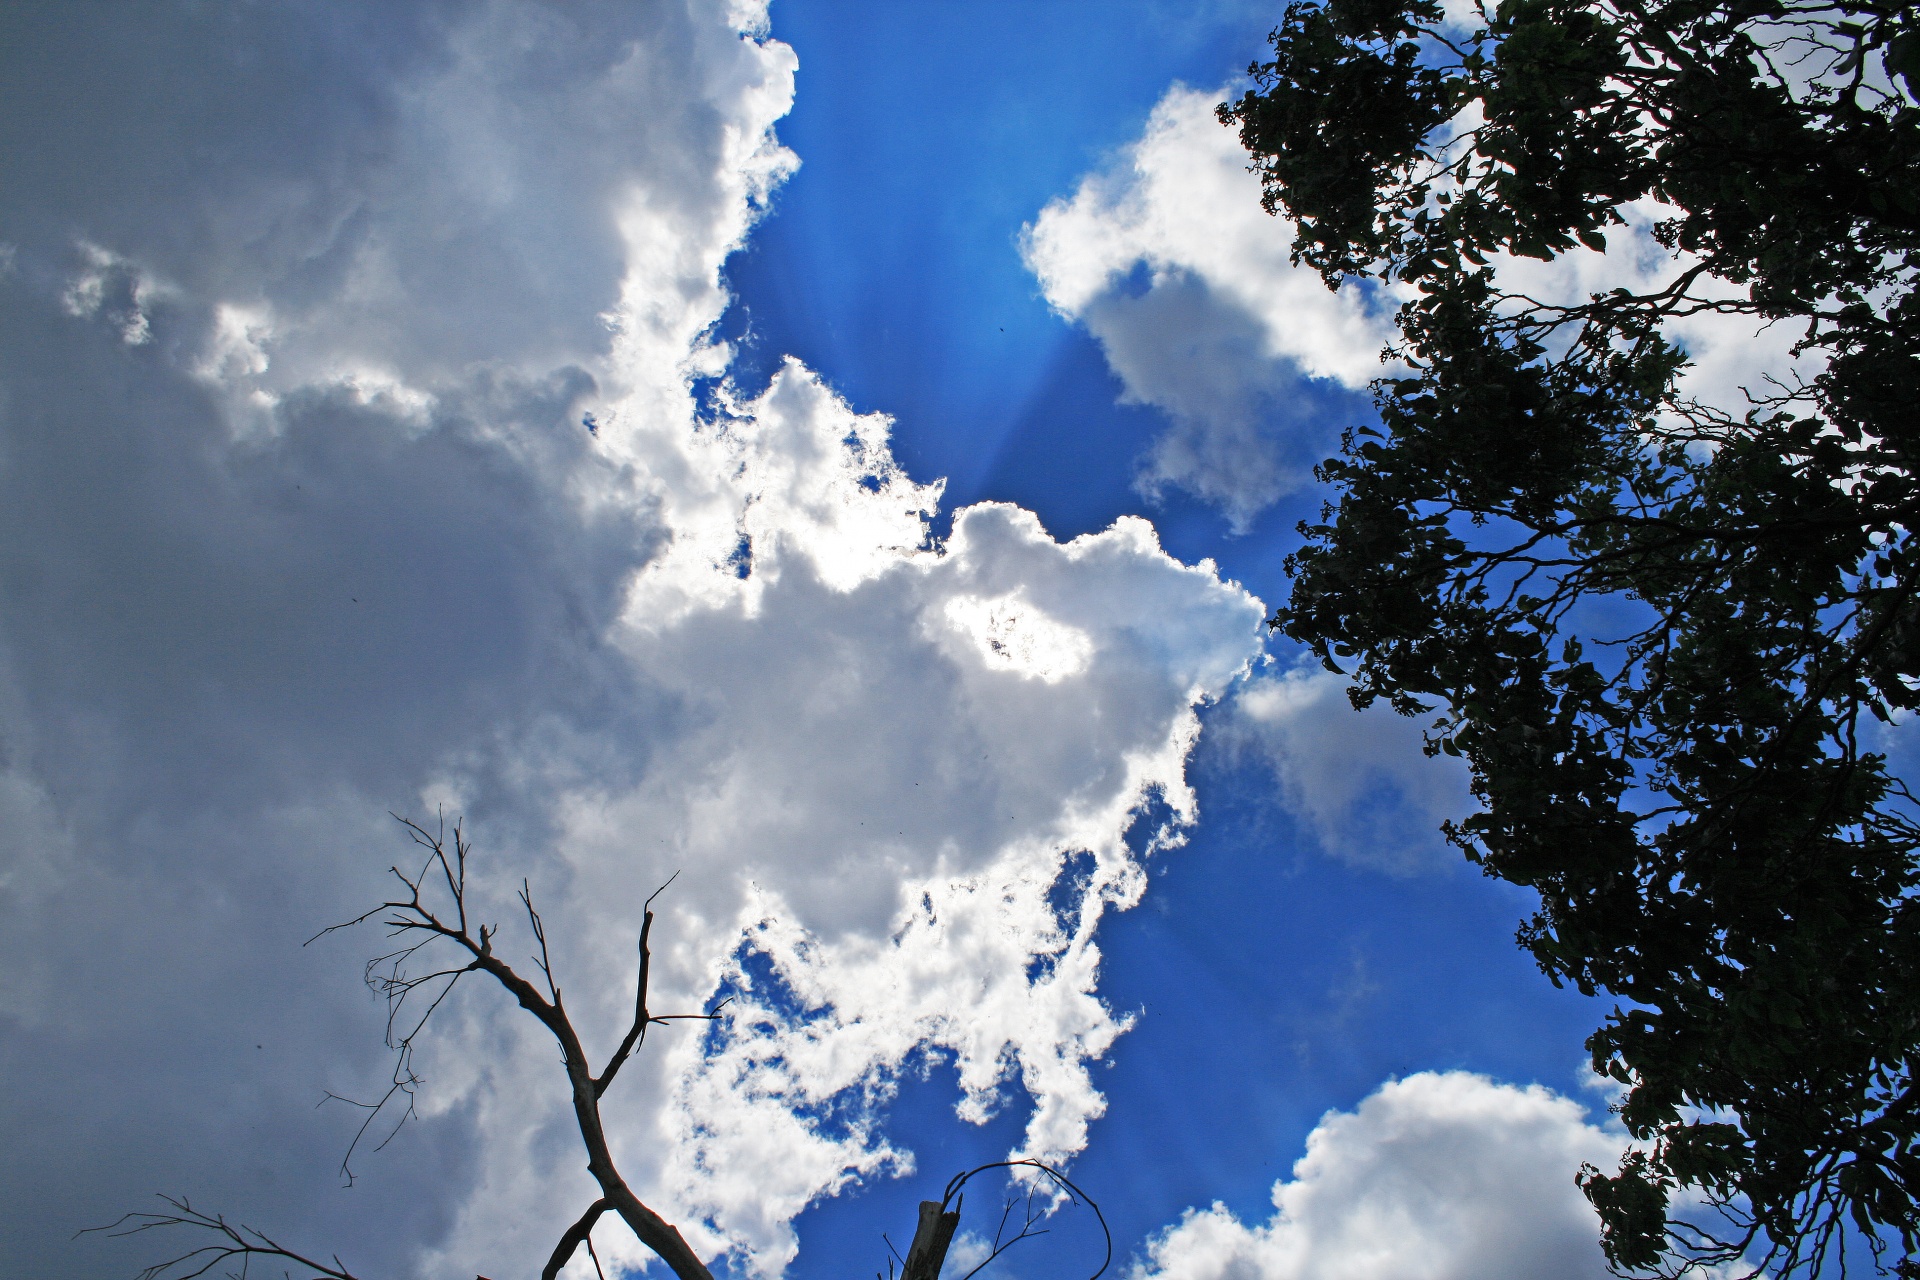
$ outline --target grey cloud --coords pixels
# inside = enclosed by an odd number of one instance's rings
[[[635,172],[647,173],[649,199],[697,222],[717,219],[727,198],[704,169],[726,144],[727,121],[711,102],[699,63],[717,40],[678,3],[535,5],[457,1],[401,5],[21,5],[8,8],[4,38],[16,61],[0,100],[0,148],[10,176],[0,200],[0,236],[17,246],[22,274],[44,279],[65,271],[74,242],[97,243],[199,299],[270,303],[306,346],[283,343],[280,382],[332,372],[308,361],[358,359],[406,367],[415,376],[456,377],[468,364],[509,358],[535,373],[606,345],[599,315],[616,301],[626,254],[612,209],[633,194]]]
[[[299,946],[316,928],[365,907],[397,849],[383,809],[410,811],[449,769],[478,780],[476,814],[503,850],[544,847],[543,787],[584,767],[614,786],[641,773],[676,707],[604,642],[630,579],[665,536],[631,469],[593,449],[579,422],[626,260],[615,208],[639,179],[682,219],[719,218],[726,121],[710,100],[738,34],[697,27],[685,5],[10,5],[0,17],[0,231],[11,268],[0,276],[0,981],[1,1128],[0,1271],[23,1277],[128,1274],[164,1243],[70,1238],[166,1189],[318,1244],[341,1244],[367,1273],[400,1273],[449,1228],[476,1174],[472,1117],[460,1107],[428,1121],[342,1192],[332,1172],[358,1116],[312,1105],[328,1090],[359,1097],[384,1077],[379,1018],[355,983],[364,938]],[[209,368],[225,304],[260,308],[268,367]],[[424,393],[405,400],[339,378],[362,363],[391,369]]]
[[[24,711],[41,727],[39,766],[78,780],[98,772],[151,789],[119,798],[89,787],[93,802],[115,811],[274,797],[278,776],[311,787],[314,752],[360,787],[500,719],[537,687],[544,697],[580,661],[618,608],[620,587],[655,535],[634,509],[587,514],[555,499],[556,476],[599,469],[567,429],[585,377],[564,371],[535,383],[482,386],[468,400],[445,402],[426,425],[401,422],[333,388],[289,395],[270,439],[234,444],[208,390],[168,366],[164,352],[117,352],[113,336],[17,298],[0,310],[0,384],[5,390],[6,462],[0,472],[0,587],[9,603],[4,628],[14,674],[30,692]],[[99,754],[102,737],[143,769]]]
[[[308,1114],[324,1086],[357,1094],[378,1077],[377,1026],[354,992],[353,967],[299,952],[298,941],[374,892],[392,837],[373,820],[386,807],[406,809],[447,758],[496,756],[558,717],[595,740],[602,777],[637,771],[646,737],[628,723],[659,703],[601,643],[628,576],[660,539],[642,504],[584,510],[556,493],[561,477],[618,479],[574,444],[570,410],[582,387],[577,374],[479,387],[420,425],[322,389],[287,396],[273,437],[235,446],[207,389],[168,364],[168,320],[153,347],[127,348],[114,331],[14,294],[0,301],[0,600],[9,685],[4,728],[18,803],[44,804],[69,851],[34,868],[35,886],[0,883],[7,985],[8,1121],[15,1143],[0,1201],[11,1274],[105,1272],[118,1249],[75,1254],[65,1237],[162,1187],[225,1196],[234,1207],[344,1228],[339,1213],[292,1211],[310,1198],[339,1204],[324,1175],[345,1136],[340,1116]],[[431,1199],[348,1231],[388,1268],[403,1239],[431,1236],[447,1209]],[[397,1164],[459,1190],[463,1139],[444,1125]]]
[[[1304,667],[1255,679],[1237,691],[1222,732],[1227,745],[1264,756],[1279,782],[1282,802],[1332,856],[1355,865],[1406,874],[1452,866],[1456,857],[1439,836],[1440,824],[1473,811],[1465,763],[1451,757],[1426,755],[1422,721],[1398,715],[1380,702],[1362,713],[1354,710],[1346,695],[1347,681],[1329,672]]]
[[[1184,489],[1220,507],[1239,530],[1278,498],[1304,484],[1332,441],[1326,423],[1315,424],[1308,381],[1293,360],[1271,354],[1265,321],[1191,271],[1173,269],[1150,273],[1143,288],[1132,288],[1124,278],[1086,303],[1077,317],[1100,342],[1109,364],[1126,388],[1126,401],[1160,406],[1172,419],[1169,428],[1153,445],[1143,467],[1139,486],[1152,496],[1171,486]]]

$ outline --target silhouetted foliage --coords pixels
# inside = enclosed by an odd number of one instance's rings
[[[1296,221],[1295,255],[1335,287],[1409,286],[1394,353],[1403,370],[1376,383],[1379,425],[1356,425],[1320,473],[1336,494],[1289,563],[1293,592],[1271,623],[1350,676],[1353,701],[1433,716],[1429,747],[1467,760],[1481,810],[1448,833],[1488,873],[1537,891],[1541,906],[1519,935],[1552,980],[1621,999],[1589,1043],[1595,1067],[1626,1086],[1621,1117],[1645,1146],[1612,1174],[1582,1174],[1616,1269],[1677,1271],[1737,1259],[1776,1273],[1818,1270],[1861,1231],[1880,1263],[1913,1251],[1920,1226],[1920,1101],[1913,1084],[1920,1025],[1920,828],[1912,796],[1887,763],[1898,723],[1920,705],[1920,420],[1920,258],[1920,22],[1911,4],[1875,3],[1516,0],[1450,21],[1435,0],[1301,0],[1288,6],[1250,93],[1220,109],[1250,151],[1270,209]],[[1599,250],[1638,201],[1661,202],[1653,235],[1673,263],[1661,287],[1560,300],[1523,296],[1501,263]],[[1734,404],[1692,400],[1676,388],[1688,361],[1674,324],[1707,313],[1791,327],[1811,376],[1775,367]],[[1673,1209],[1682,1188],[1706,1195],[1723,1213],[1691,1220]]]

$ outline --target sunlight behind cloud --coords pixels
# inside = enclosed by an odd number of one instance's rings
[[[960,596],[948,601],[944,612],[948,621],[975,643],[982,659],[988,665],[1054,683],[1085,670],[1091,655],[1091,645],[1085,633],[1054,621],[1017,594],[990,599]]]

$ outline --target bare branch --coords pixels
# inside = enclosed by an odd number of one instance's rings
[[[639,942],[639,968],[637,981],[634,1020],[622,1041],[602,1071],[593,1081],[594,1097],[601,1097],[635,1048],[644,1045],[646,1029],[650,1024],[681,1020],[716,1020],[731,997],[725,998],[704,1013],[656,1016],[650,1014],[648,1004],[650,969],[650,933],[655,917],[650,905],[678,877],[678,870],[646,899]]]
[[[533,959],[545,977],[549,994],[556,1007],[560,1001],[560,993],[554,979],[546,934],[542,920],[531,900],[529,882],[524,878],[519,896],[524,906],[532,930],[540,948],[540,954]]]
[[[177,1198],[163,1194],[159,1196],[171,1211],[129,1213],[108,1225],[86,1229],[75,1236],[97,1233],[110,1238],[126,1237],[169,1228],[186,1227],[213,1234],[214,1241],[143,1269],[135,1280],[195,1280],[230,1260],[240,1259],[243,1270],[252,1258],[273,1258],[309,1269],[313,1276],[336,1280],[359,1280],[334,1256],[329,1265],[287,1248],[259,1230],[194,1208],[185,1197]]]
[[[1015,1192],[1005,1201],[988,1255],[961,1280],[969,1280],[1016,1244],[1048,1233],[1048,1228],[1041,1226],[1062,1198],[1069,1203],[1084,1202],[1094,1213],[1105,1240],[1105,1256],[1090,1280],[1098,1280],[1112,1262],[1112,1236],[1098,1205],[1060,1172],[1043,1162],[1027,1159],[991,1162],[955,1176],[946,1186],[942,1199],[920,1202],[916,1233],[904,1259],[883,1232],[890,1253],[900,1262],[899,1280],[938,1280],[960,1219],[965,1185],[977,1175],[995,1169],[1033,1169],[1050,1182],[1062,1195],[1050,1206],[1042,1202],[1038,1189],[1030,1186],[1024,1197],[1024,1209],[1016,1231],[1008,1232],[1015,1207],[1022,1204],[1023,1197]],[[888,1280],[893,1276],[893,1259],[888,1260]]]
[[[643,1043],[646,1028],[650,1021],[647,999],[650,973],[650,932],[655,917],[650,904],[668,885],[663,885],[647,898],[643,911],[643,923],[638,943],[639,960],[634,1019],[628,1031],[612,1057],[594,1082],[595,1097],[603,1094],[636,1045]]]
[[[591,1249],[590,1234],[597,1221],[612,1205],[610,1201],[603,1197],[592,1204],[581,1217],[561,1237],[542,1272],[542,1280],[553,1280],[583,1242]],[[598,1270],[597,1256],[594,1262]]]
[[[465,905],[465,840],[456,824],[454,857],[449,860],[437,836],[402,818],[414,840],[429,844],[430,858],[417,876],[391,871],[408,889],[408,898],[395,900],[315,936],[390,912],[385,923],[391,932],[425,931],[426,939],[368,961],[366,982],[390,1002],[387,1042],[398,1051],[393,1083],[379,1102],[364,1103],[330,1093],[325,1097],[369,1111],[349,1149],[349,1158],[375,1120],[396,1097],[405,1097],[407,1108],[380,1146],[385,1146],[412,1112],[413,1092],[422,1080],[410,1069],[414,1041],[459,978],[478,969],[491,975],[547,1026],[560,1043],[574,1086],[575,1109],[590,1155],[589,1168],[606,1191],[560,1239],[542,1275],[551,1280],[583,1243],[600,1271],[590,1232],[601,1216],[613,1209],[685,1280],[711,1280],[675,1230],[637,1200],[610,1163],[596,1105],[603,1090],[652,1022],[718,1019],[731,997],[700,1014],[650,1015],[646,1005],[652,912],[647,910],[640,940],[641,961],[634,1028],[598,1081],[586,1073],[579,1039],[559,1001],[543,924],[524,879],[520,896],[542,951],[535,961],[548,977],[551,1002],[492,953],[493,928],[480,925],[477,940],[468,932]],[[187,1226],[215,1232],[220,1240],[148,1269],[141,1280],[192,1280],[226,1259],[254,1255],[284,1258],[335,1280],[356,1280],[335,1260],[332,1267],[293,1253],[263,1234],[168,1198],[173,1214],[131,1214],[101,1231],[121,1236],[164,1226]],[[936,1278],[958,1217],[958,1194],[967,1179],[990,1168],[1032,1167],[1099,1212],[1098,1207],[1058,1172],[1036,1161],[1009,1161],[980,1167],[952,1181],[942,1202],[925,1202],[931,1212],[915,1242],[914,1265],[901,1276]],[[467,964],[415,974],[407,965],[425,945],[444,939],[458,944],[471,958]],[[1003,1216],[990,1260],[1018,1241],[1045,1233],[1031,1193],[1024,1223],[1011,1240],[1004,1237],[1012,1200]],[[435,866],[451,897],[456,923],[446,923],[425,902],[421,890]],[[442,983],[425,1010],[397,1035],[405,1001],[434,981]]]
[[[386,1043],[397,1053],[390,1085],[378,1102],[357,1102],[329,1093],[322,1101],[341,1100],[368,1112],[342,1160],[342,1173],[351,1182],[350,1158],[381,1115],[400,1104],[402,1113],[379,1145],[384,1147],[413,1113],[413,1098],[422,1081],[412,1067],[416,1041],[458,982],[473,971],[488,975],[549,1030],[560,1047],[578,1129],[601,1197],[562,1238],[545,1274],[550,1278],[584,1242],[597,1269],[601,1267],[589,1235],[597,1219],[611,1209],[682,1280],[712,1280],[710,1273],[676,1228],[639,1200],[615,1166],[599,1109],[600,1094],[652,1022],[718,1018],[725,1000],[703,1014],[651,1016],[646,1009],[648,930],[642,927],[641,972],[634,1028],[600,1080],[593,1076],[583,1045],[562,1004],[544,922],[532,902],[530,883],[523,879],[519,895],[539,949],[534,961],[545,979],[546,994],[495,954],[496,927],[483,924],[474,929],[465,898],[469,847],[459,822],[453,823],[451,852],[443,815],[436,831],[395,815],[414,843],[428,850],[417,874],[389,868],[406,892],[348,921],[320,930],[308,943],[337,930],[379,919],[390,935],[407,943],[368,961],[362,977],[388,1004]],[[335,1258],[331,1266],[294,1253],[252,1228],[192,1209],[185,1200],[166,1199],[173,1213],[128,1215],[101,1231],[122,1236],[164,1227],[189,1227],[212,1233],[213,1242],[147,1269],[139,1280],[194,1280],[229,1259],[240,1258],[243,1277],[249,1257],[277,1258],[303,1266],[327,1280],[356,1280]],[[460,962],[415,966],[425,948],[444,941],[455,949]]]

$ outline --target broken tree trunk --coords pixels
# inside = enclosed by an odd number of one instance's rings
[[[900,1280],[938,1280],[950,1244],[960,1217],[958,1209],[944,1213],[941,1201],[926,1200],[920,1203],[918,1225],[901,1273]]]

